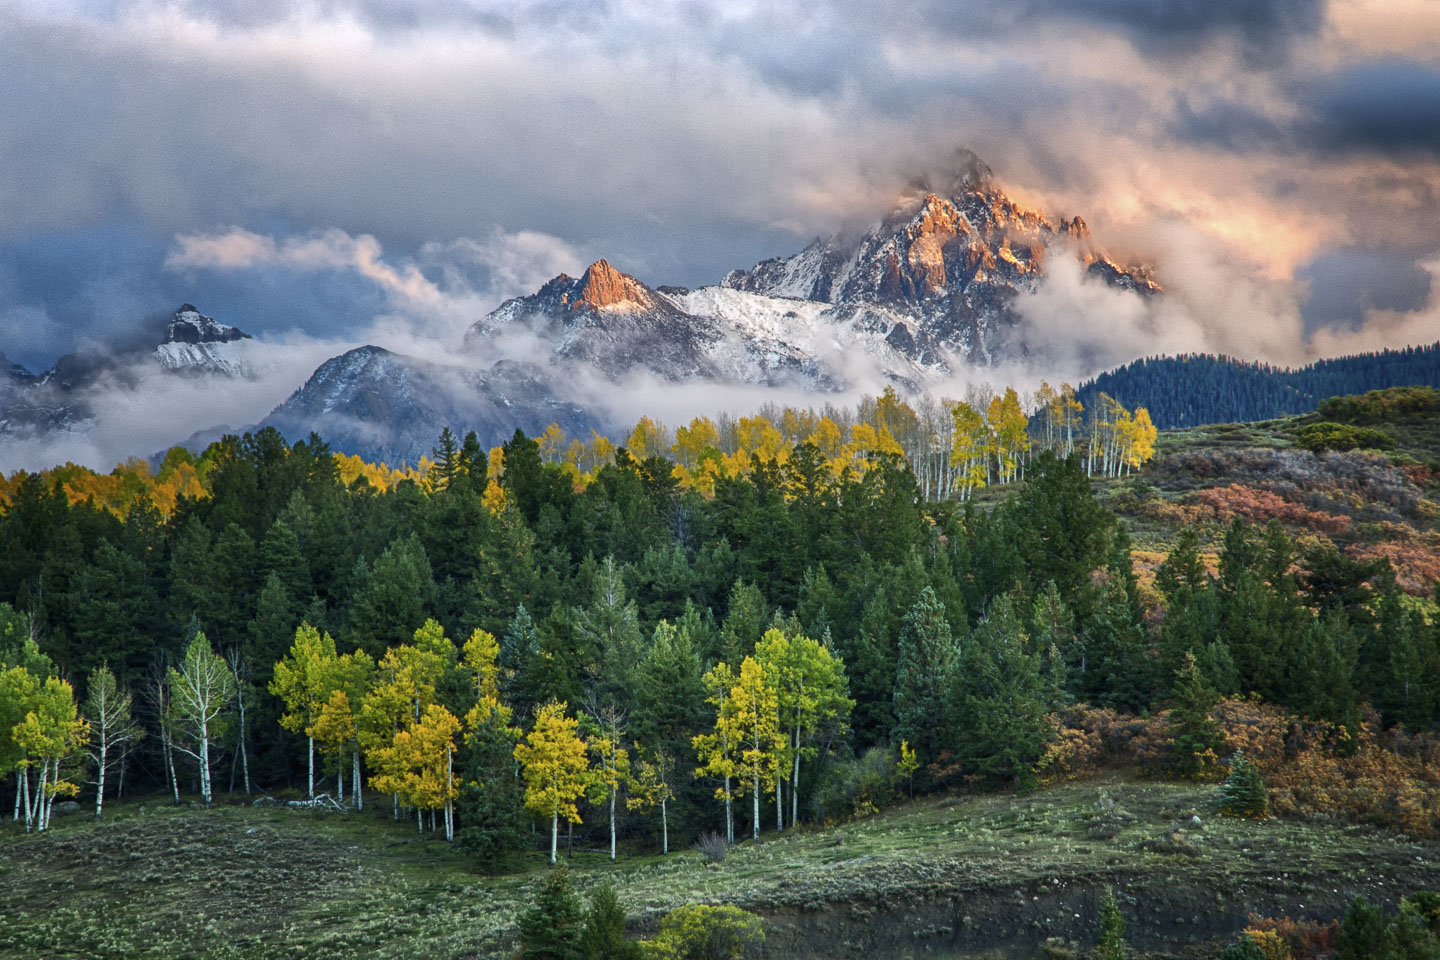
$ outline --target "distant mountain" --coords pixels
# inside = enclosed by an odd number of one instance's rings
[[[856,360],[862,358],[867,368],[914,390],[964,364],[988,365],[1025,356],[1032,348],[1012,302],[1041,281],[1046,256],[1076,256],[1093,276],[1142,297],[1162,292],[1146,268],[1118,266],[1095,247],[1081,218],[1053,221],[1008,199],[975,155],[962,151],[951,176],[942,184],[916,183],[883,218],[866,230],[818,239],[799,253],[730,272],[717,287],[651,287],[600,259],[578,279],[561,274],[532,295],[511,299],[471,328],[466,347],[483,357],[487,345],[520,335],[539,337],[552,358],[586,362],[613,379],[640,369],[668,380],[697,379],[761,384],[796,383],[819,391],[844,386]]]
[[[792,297],[827,304],[834,324],[857,333],[882,334],[886,345],[920,366],[950,369],[956,360],[985,365],[1023,356],[1030,348],[1011,305],[1018,293],[1032,288],[1043,275],[1045,258],[1052,255],[1080,257],[1091,274],[1115,286],[1146,296],[1161,290],[1146,268],[1118,266],[1092,245],[1087,225],[1079,217],[1054,221],[1014,203],[996,186],[989,169],[970,152],[961,150],[946,184],[916,183],[879,224],[858,235],[838,234],[826,241],[818,240],[796,255],[765,261],[746,271],[734,271],[722,281],[726,287],[773,297]]]
[[[160,343],[154,347],[107,352],[96,348],[63,356],[48,370],[37,376],[0,356],[0,442],[7,438],[43,438],[61,431],[86,431],[95,415],[95,396],[102,387],[139,389],[148,377],[169,375],[253,378],[260,369],[259,345],[248,334],[199,313],[191,304],[183,304],[171,317]]]
[[[1102,374],[1078,386],[1077,397],[1089,408],[1102,391],[1128,407],[1146,406],[1157,428],[1166,429],[1216,423],[1257,421],[1313,411],[1320,402],[1332,396],[1355,394],[1398,386],[1440,386],[1440,343],[1322,360],[1292,369],[1219,356],[1201,355],[1145,358]]]
[[[483,372],[433,364],[373,346],[364,346],[327,361],[292,395],[260,424],[275,427],[292,442],[316,431],[337,450],[378,461],[412,463],[431,452],[442,426],[451,425],[459,434],[474,429],[488,446],[509,437],[518,427],[535,436],[554,421],[572,435],[583,435],[599,423],[580,407],[555,398],[549,380],[538,366],[503,360]]]

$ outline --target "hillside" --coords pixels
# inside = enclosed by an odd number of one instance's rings
[[[1389,560],[1403,589],[1416,598],[1432,598],[1440,575],[1440,410],[1430,412],[1400,412],[1365,424],[1341,424],[1342,431],[1371,430],[1385,449],[1324,449],[1320,441],[1334,442],[1335,423],[1319,412],[1250,423],[1215,424],[1159,433],[1155,457],[1138,476],[1101,485],[1100,497],[1125,520],[1140,552],[1142,568],[1154,566],[1183,528],[1195,531],[1212,556],[1221,549],[1225,527],[1236,518],[1258,525],[1278,519],[1301,548],[1329,543],[1359,561]],[[1322,409],[1333,415],[1341,405],[1333,400]],[[1391,391],[1371,394],[1376,397],[1396,395]]]
[[[1129,407],[1145,406],[1160,429],[1187,428],[1199,425],[1265,420],[1312,412],[1325,398],[1393,387],[1420,385],[1440,387],[1440,342],[1417,346],[1323,360],[1292,369],[1220,356],[1198,355],[1143,358],[1106,372],[1079,385],[1075,394],[1088,408],[1103,392]]]
[[[588,852],[571,860],[578,888],[610,879],[628,910],[633,935],[651,931],[659,914],[686,901],[737,904],[767,918],[767,958],[1032,956],[1048,937],[1093,944],[1100,894],[1108,884],[1120,892],[1130,945],[1143,955],[1205,955],[1202,945],[1226,941],[1254,914],[1330,921],[1358,894],[1392,906],[1404,892],[1440,885],[1440,844],[1330,823],[1256,822],[1217,817],[1214,787],[1145,782],[1115,775],[1023,796],[941,797],[915,802],[836,828],[812,828],[734,848],[722,864],[709,865],[697,851],[621,859],[615,866]],[[41,837],[0,830],[0,891],[8,917],[0,936],[2,955],[68,958],[299,958],[334,956],[464,958],[502,955],[540,871],[492,877],[473,874],[467,857],[438,840],[416,840],[405,824],[390,824],[387,811],[349,815],[223,805],[211,811],[168,807],[161,801],[119,807],[102,825],[72,817]],[[1094,825],[1105,815],[1130,818],[1114,837]],[[1152,850],[1178,828],[1182,839]]]

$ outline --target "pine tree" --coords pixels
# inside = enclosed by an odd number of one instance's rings
[[[1242,752],[1237,752],[1232,760],[1230,772],[1221,787],[1222,812],[1230,816],[1262,819],[1268,814],[1268,799],[1262,774]]]
[[[1207,774],[1216,762],[1217,753],[1225,740],[1210,713],[1218,699],[1199,672],[1195,656],[1187,651],[1182,667],[1177,671],[1174,695],[1172,699],[1168,727],[1172,742],[1171,768],[1182,777],[1199,777]]]
[[[582,956],[587,960],[637,960],[641,955],[641,945],[625,938],[625,912],[612,885],[607,881],[591,889],[589,896],[589,906],[585,916],[584,929],[581,941]]]
[[[568,871],[563,864],[550,871],[541,883],[533,904],[518,920],[521,960],[587,960],[583,949],[584,915],[581,903],[570,885]]]
[[[1112,888],[1107,887],[1105,896],[1102,903],[1100,934],[1095,953],[1100,960],[1124,960],[1126,954],[1125,921]]]
[[[958,646],[953,639],[945,609],[931,588],[926,587],[905,618],[899,635],[894,696],[896,722],[892,735],[893,739],[908,741],[917,748],[923,762],[933,762],[948,744],[950,728],[950,694],[959,661]]]
[[[1040,656],[1026,652],[1028,642],[1012,594],[997,599],[987,616],[976,626],[955,674],[958,752],[970,770],[991,781],[1010,780],[1023,787],[1034,782],[1034,767],[1051,732],[1044,718],[1046,710],[1046,685],[1042,676]]]

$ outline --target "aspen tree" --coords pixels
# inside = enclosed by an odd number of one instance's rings
[[[0,672],[0,773],[15,773],[15,801],[13,820],[19,822],[22,808],[21,799],[28,794],[28,768],[25,751],[14,737],[15,729],[35,707],[36,698],[42,685],[41,679],[23,665],[17,665]]]
[[[305,730],[306,734],[321,745],[321,754],[334,754],[337,767],[337,801],[344,803],[344,782],[345,754],[348,748],[351,764],[351,786],[356,808],[363,809],[363,795],[360,766],[360,751],[357,712],[371,684],[375,670],[374,662],[364,650],[358,650],[329,661],[320,684],[327,698],[319,707],[314,723]]]
[[[251,793],[251,783],[248,762],[248,741],[247,708],[249,700],[248,695],[253,689],[250,679],[249,662],[239,647],[233,647],[226,653],[226,659],[236,679],[236,704],[238,717],[237,752],[243,771],[243,790],[248,797]],[[235,768],[232,760],[230,790],[233,794]]]
[[[189,745],[176,740],[176,746],[196,759],[199,766],[202,799],[207,806],[212,802],[213,795],[210,765],[210,746],[218,721],[227,709],[235,693],[235,680],[224,658],[214,653],[204,633],[200,631],[190,643],[180,670],[171,668],[167,674],[171,713],[181,730],[188,734]]]
[[[38,764],[39,772],[33,791],[25,798],[26,830],[38,832],[48,829],[54,798],[58,795],[74,795],[79,788],[64,778],[61,765],[82,748],[89,734],[88,725],[78,717],[73,690],[69,682],[49,676],[39,688],[25,717],[13,730],[14,739],[23,752],[27,769]]]
[[[296,631],[293,644],[287,656],[275,665],[269,688],[271,693],[281,698],[288,710],[280,717],[281,726],[294,733],[305,733],[307,737],[307,796],[314,798],[314,769],[315,739],[308,731],[313,725],[321,707],[327,698],[326,679],[330,666],[337,656],[335,643],[328,632],[323,634],[308,623],[303,623]]]
[[[116,762],[115,753],[144,736],[144,731],[134,721],[132,715],[133,696],[120,690],[108,665],[103,665],[91,673],[89,680],[89,692],[85,705],[85,713],[90,732],[88,750],[96,769],[95,819],[102,817],[107,771]]]
[[[631,796],[627,800],[627,808],[631,810],[641,810],[659,804],[662,824],[662,854],[668,854],[668,824],[667,803],[675,796],[671,782],[675,766],[674,757],[664,750],[656,750],[648,757],[642,752],[635,764],[636,775],[628,784]]]
[[[846,682],[843,663],[822,643],[804,635],[791,637],[776,629],[770,629],[756,646],[756,656],[765,668],[766,677],[776,692],[779,721],[783,732],[789,736],[786,753],[791,765],[791,824],[797,823],[801,755],[813,756],[816,751],[810,741],[823,724],[839,719],[841,726],[854,703],[846,696]]]
[[[732,736],[732,723],[729,715],[735,710],[730,694],[735,682],[734,671],[722,661],[707,672],[703,679],[708,695],[706,701],[716,708],[716,719],[712,732],[695,736],[692,741],[702,765],[693,772],[697,776],[710,776],[722,780],[722,786],[716,790],[716,797],[724,801],[727,843],[734,844],[734,830],[732,778],[736,775],[735,746]]]
[[[751,791],[753,817],[752,838],[758,841],[761,791],[772,787],[778,775],[779,758],[785,749],[785,739],[778,729],[778,703],[775,691],[766,681],[764,667],[751,656],[742,662],[738,680],[729,695],[734,708],[729,715],[717,718],[717,726],[723,724],[739,749],[735,770],[739,787]]]
[[[414,634],[415,644],[390,648],[380,660],[376,673],[377,681],[364,697],[357,721],[358,738],[368,760],[375,752],[388,748],[405,725],[419,720],[425,707],[435,701],[435,689],[448,667],[454,663],[456,652],[453,644],[445,635],[441,626],[433,620],[427,620]],[[392,814],[398,821],[400,800],[398,791],[388,790],[392,795]]]
[[[563,817],[572,824],[580,822],[576,801],[584,795],[589,767],[586,744],[577,734],[578,721],[565,713],[567,705],[562,702],[553,701],[538,708],[534,725],[524,740],[515,746],[513,755],[520,764],[526,785],[525,806],[538,816],[548,816],[551,820],[551,840],[550,861],[553,865],[557,860],[559,819]]]
[[[621,787],[627,782],[630,769],[629,753],[620,745],[624,734],[624,714],[612,705],[608,704],[591,713],[593,728],[587,737],[588,747],[595,760],[590,785],[609,806],[610,860],[616,860],[616,804]]]
[[[454,840],[453,802],[457,792],[454,771],[454,738],[461,728],[459,722],[442,704],[427,704],[421,715],[396,734],[390,743],[375,750],[372,763],[378,770],[372,781],[377,789],[398,795],[406,804],[416,809],[418,830],[423,833],[424,811],[443,810],[446,842]]]

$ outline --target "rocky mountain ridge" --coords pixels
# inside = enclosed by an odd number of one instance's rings
[[[698,289],[653,287],[600,258],[576,278],[561,273],[532,294],[509,299],[468,329],[460,352],[438,363],[367,346],[327,360],[264,420],[294,440],[318,431],[340,449],[384,460],[412,460],[428,451],[441,425],[478,430],[487,444],[502,441],[517,427],[536,432],[553,420],[572,432],[617,428],[604,396],[646,377],[669,383],[776,387],[826,393],[864,382],[890,382],[916,392],[970,365],[985,366],[1022,358],[1032,349],[1016,301],[1042,283],[1047,261],[1075,257],[1091,276],[1140,297],[1157,296],[1161,289],[1146,269],[1120,265],[1098,250],[1081,218],[1052,219],[1014,203],[997,187],[987,166],[963,151],[943,182],[914,182],[888,213],[865,228],[814,241],[796,254],[766,260]],[[184,304],[171,317],[163,342],[143,357],[66,357],[37,379],[22,370],[0,369],[0,436],[86,428],[90,386],[151,371],[195,377],[255,378],[259,341]],[[195,435],[213,424],[190,424],[179,436]]]

